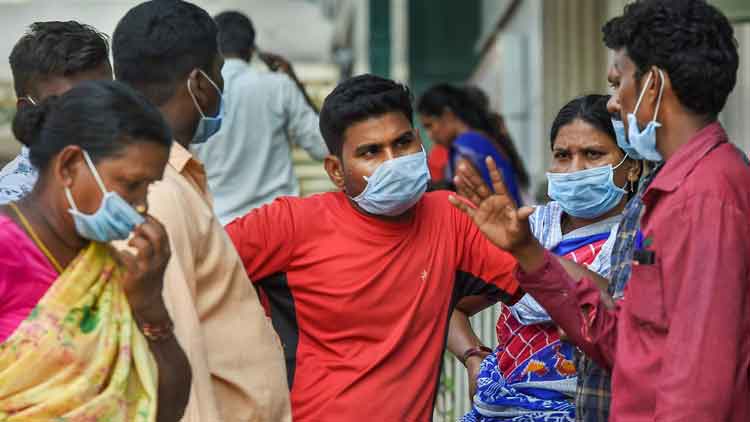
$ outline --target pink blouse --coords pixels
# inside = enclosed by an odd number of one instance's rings
[[[0,214],[0,343],[5,341],[31,312],[57,278],[58,274],[35,244],[19,226],[7,216]]]

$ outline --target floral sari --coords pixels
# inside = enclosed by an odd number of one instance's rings
[[[156,420],[158,369],[146,341],[134,321],[122,284],[124,272],[112,257],[109,247],[92,241],[58,277],[30,314],[0,346],[0,422],[32,421],[83,422],[126,421],[149,422]]]

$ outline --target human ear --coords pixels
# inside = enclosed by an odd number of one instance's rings
[[[77,145],[70,145],[62,149],[53,160],[52,165],[52,170],[55,177],[64,186],[71,188],[73,185],[76,178],[86,165],[83,156],[82,149]]]
[[[345,179],[344,175],[343,164],[341,160],[338,156],[332,154],[325,157],[324,162],[324,167],[329,177],[333,184],[340,190],[345,190]]]

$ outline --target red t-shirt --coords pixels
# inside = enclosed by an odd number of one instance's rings
[[[520,292],[513,274],[516,263],[512,257],[489,243],[470,220],[450,205],[445,192],[427,193],[416,206],[413,218],[405,222],[388,222],[357,212],[344,194],[339,192],[316,195],[307,199],[282,198],[231,223],[227,228],[251,279],[260,287],[268,302],[273,323],[285,347],[294,421],[420,421],[431,420],[450,310],[460,296],[478,294],[511,303]]]

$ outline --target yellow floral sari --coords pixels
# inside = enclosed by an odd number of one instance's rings
[[[107,245],[92,242],[61,274],[27,318],[5,342],[0,345],[0,422],[33,421],[82,422],[155,421],[157,405],[157,367],[148,345],[135,323],[121,283],[125,271],[115,262]]]

